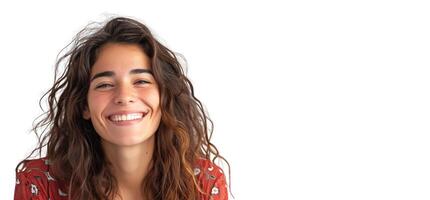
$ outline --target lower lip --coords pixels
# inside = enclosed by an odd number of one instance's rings
[[[120,126],[127,126],[135,124],[140,122],[146,115],[141,118],[132,120],[121,121],[115,122],[117,121],[113,121],[108,118],[109,122],[110,122],[115,125]]]

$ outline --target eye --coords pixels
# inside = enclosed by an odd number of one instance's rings
[[[113,85],[109,84],[101,84],[97,86],[96,85],[96,89],[102,88],[113,87]]]
[[[144,85],[142,84],[150,83],[150,82],[143,80],[139,80],[134,83],[139,84]]]

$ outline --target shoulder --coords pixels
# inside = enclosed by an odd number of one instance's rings
[[[197,178],[202,189],[206,194],[202,199],[217,200],[228,200],[227,186],[225,176],[223,170],[218,166],[209,160],[201,158],[197,160],[194,166],[194,174]]]
[[[23,165],[20,170],[17,171],[16,176],[16,181],[14,199],[31,199],[35,198],[42,199],[47,199],[52,198],[61,200],[64,195],[65,198],[66,194],[58,188],[58,184],[55,179],[51,175],[49,171],[49,161],[45,158],[39,158],[41,159],[25,160],[23,163]]]
[[[45,158],[40,158],[38,159],[34,159],[24,160],[23,162],[23,166],[20,172],[28,172],[32,171],[37,170],[47,171],[48,169],[48,165],[49,163],[47,159]]]

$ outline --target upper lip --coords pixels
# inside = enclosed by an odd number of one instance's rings
[[[118,112],[111,113],[107,115],[108,118],[114,115],[125,115],[135,113],[143,113],[143,117],[144,116],[149,112],[145,111],[116,111]]]

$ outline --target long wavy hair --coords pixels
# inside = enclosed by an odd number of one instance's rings
[[[153,164],[145,178],[142,187],[146,199],[175,200],[183,199],[190,200],[198,199],[202,191],[193,172],[193,163],[199,158],[210,159],[213,163],[217,158],[227,163],[230,176],[230,165],[210,141],[213,131],[213,124],[200,101],[195,97],[192,82],[187,78],[176,54],[156,40],[149,29],[143,24],[137,20],[124,17],[114,17],[102,23],[91,23],[78,33],[66,47],[72,46],[64,55],[59,56],[66,48],[61,51],[55,65],[55,81],[53,85],[41,98],[39,105],[47,95],[49,109],[36,119],[32,129],[36,134],[39,140],[38,145],[26,159],[38,151],[40,157],[42,149],[46,148],[46,157],[49,161],[51,173],[59,182],[63,183],[70,199],[113,199],[118,193],[117,182],[108,166],[108,162],[101,147],[101,139],[95,130],[90,120],[84,120],[82,114],[87,104],[87,95],[89,88],[91,69],[96,60],[101,47],[108,42],[140,45],[151,61],[151,65],[155,79],[159,85],[160,104],[162,115],[159,127],[155,134],[155,145],[153,157]],[[17,173],[25,159],[16,168]],[[64,61],[64,70],[59,69]],[[40,134],[39,129],[44,129]]]

